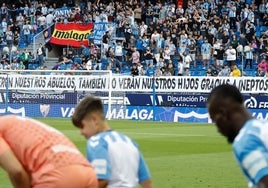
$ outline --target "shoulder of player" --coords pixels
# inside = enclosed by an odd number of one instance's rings
[[[267,132],[268,127],[268,123],[260,120],[255,119],[251,119],[247,121],[236,137],[234,141],[233,146],[234,148],[238,147],[237,148],[241,147],[241,145],[244,145],[246,147],[252,147],[256,146],[262,142],[263,142],[263,139],[268,139],[263,136],[263,132]]]
[[[118,141],[122,140],[121,141],[129,142],[127,141],[133,141],[133,140],[123,133],[113,130],[106,130],[108,131],[104,131],[97,134],[91,137],[88,141],[89,143],[96,142],[102,142],[103,144],[105,143]]]
[[[21,118],[15,115],[5,115],[0,117],[1,122],[5,122],[5,124],[9,122],[13,122],[17,120],[19,118]]]

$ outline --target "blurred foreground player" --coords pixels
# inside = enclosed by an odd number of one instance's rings
[[[234,86],[225,84],[218,86],[212,90],[208,97],[207,104],[208,110],[211,118],[216,125],[220,133],[225,136],[232,145],[235,156],[243,172],[247,178],[249,187],[253,188],[268,188],[268,121],[254,119],[247,109],[245,107],[243,103],[243,97],[239,90]]]
[[[137,188],[139,183],[142,188],[152,188],[152,184],[149,171],[145,161],[137,145],[130,138],[123,134],[115,131],[111,129],[105,119],[103,104],[99,98],[89,97],[85,97],[78,105],[75,110],[72,120],[74,125],[79,128],[82,135],[86,137],[87,141],[87,158],[95,168],[99,181],[99,188]]]
[[[0,166],[8,173],[10,180],[15,188],[98,188],[98,183],[96,174],[93,168],[87,160],[67,137],[55,129],[45,124],[29,118],[24,118],[12,115],[8,115],[0,117]]]

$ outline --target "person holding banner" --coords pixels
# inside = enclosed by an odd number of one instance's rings
[[[72,117],[72,121],[75,126],[80,129],[81,134],[87,139],[87,158],[95,168],[99,181],[99,188],[112,187],[117,187],[132,188],[137,187],[139,183],[142,188],[153,188],[149,170],[143,156],[135,142],[125,135],[111,129],[105,119],[104,108],[101,99],[90,96],[83,99],[77,106]]]
[[[268,122],[264,120],[260,120],[253,118],[252,114],[245,108],[242,94],[236,86],[227,84],[216,86],[209,94],[207,101],[207,106],[210,117],[215,124],[220,133],[227,138],[228,142],[232,144],[234,154],[242,170],[248,181],[249,187],[268,188]]]
[[[91,165],[68,138],[55,129],[43,123],[29,118],[25,118],[13,115],[0,116],[0,165],[7,173],[14,188],[94,188],[98,188],[98,183],[95,171]]]

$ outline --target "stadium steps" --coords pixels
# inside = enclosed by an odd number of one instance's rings
[[[46,65],[48,70],[52,70],[52,69],[58,60],[58,58],[56,57],[49,57],[45,58],[45,63],[46,61],[45,65],[45,67]]]

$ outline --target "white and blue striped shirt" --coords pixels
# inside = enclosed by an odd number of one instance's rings
[[[109,181],[107,188],[137,188],[138,184],[150,178],[149,170],[143,157],[136,143],[125,135],[116,131],[110,130],[108,131],[102,132],[90,138],[87,142],[87,158],[93,166],[96,172],[99,179],[103,179]]]
[[[257,186],[257,185],[261,178],[268,175],[268,122],[262,120],[252,119],[247,121],[236,137],[233,143],[233,148],[235,156],[241,168],[251,185],[251,187]]]

